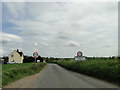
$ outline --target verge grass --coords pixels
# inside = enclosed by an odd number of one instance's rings
[[[4,87],[4,86],[9,84],[17,80],[26,76],[35,74],[39,72],[45,67],[46,63],[24,63],[22,64],[7,64],[2,66],[2,87]]]

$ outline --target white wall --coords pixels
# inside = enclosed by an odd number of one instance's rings
[[[85,56],[75,56],[74,58],[77,62],[79,60],[84,61],[85,60]]]

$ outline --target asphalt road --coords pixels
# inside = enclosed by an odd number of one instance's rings
[[[95,78],[83,75],[84,74],[80,74],[70,71],[69,71],[55,64],[47,64],[47,65],[44,70],[37,74],[29,77],[26,77],[13,83],[10,85],[6,86],[6,88],[118,88],[118,86],[101,80],[99,80]]]

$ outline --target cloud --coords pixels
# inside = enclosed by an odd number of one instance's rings
[[[80,44],[74,41],[70,41],[66,42],[67,44],[65,45],[72,46],[80,46]]]
[[[15,1],[13,6],[12,2],[7,3],[3,4],[5,3],[2,4],[5,5],[8,9],[9,7],[9,10],[12,15],[11,16],[15,18],[13,19],[19,18],[20,15],[19,14],[23,15],[22,16],[25,15],[24,9],[25,3],[15,3]],[[19,6],[19,7],[18,8],[18,6]],[[16,7],[17,7],[17,8],[16,9]],[[21,18],[22,18],[23,17],[21,17]]]
[[[37,46],[39,44],[36,42],[35,41],[34,46]]]
[[[19,36],[13,34],[3,33],[0,32],[2,35],[2,44],[11,43],[15,42],[13,43],[22,42],[23,42],[23,39]]]
[[[66,36],[60,36],[57,38],[65,40],[63,39],[70,39]]]
[[[1,57],[3,52],[4,52],[1,46],[0,47],[0,57]]]
[[[119,2],[119,0],[83,0],[85,1],[81,0],[49,0],[51,1],[47,0],[42,1],[44,0],[17,0],[19,1],[13,0],[4,0],[4,2],[59,2],[57,3],[62,2],[79,2],[77,3],[82,2]]]
[[[3,21],[7,23],[8,22],[15,25],[10,27],[11,32],[10,30],[9,32],[6,28],[4,28],[3,33],[3,43],[9,43],[8,47],[4,46],[4,49],[8,50],[8,49],[13,47],[17,48],[17,47],[21,48],[26,52],[24,53],[32,55],[31,54],[35,49],[38,50],[41,55],[46,56],[51,54],[49,53],[57,53],[56,55],[60,57],[71,57],[80,49],[81,49],[87,54],[85,55],[91,56],[98,55],[96,56],[109,55],[116,55],[118,37],[117,36],[117,29],[118,23],[117,25],[118,16],[117,18],[118,12],[118,8],[117,6],[118,4],[114,2],[108,2],[94,3],[96,2],[90,3],[50,3],[46,2],[34,3],[36,2],[31,3],[27,2],[21,3],[14,3],[10,2],[12,3],[4,3],[3,6],[5,10],[3,10],[3,17],[4,15]],[[105,49],[109,51],[113,51],[108,53],[106,52],[102,53],[102,54],[98,53],[99,50],[103,52]],[[67,54],[68,51],[72,53]],[[22,45],[19,44],[21,43]],[[107,48],[105,47],[108,46]],[[92,53],[90,52],[93,51]]]

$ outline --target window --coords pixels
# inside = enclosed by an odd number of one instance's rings
[[[11,57],[14,57],[14,55],[11,55]]]

